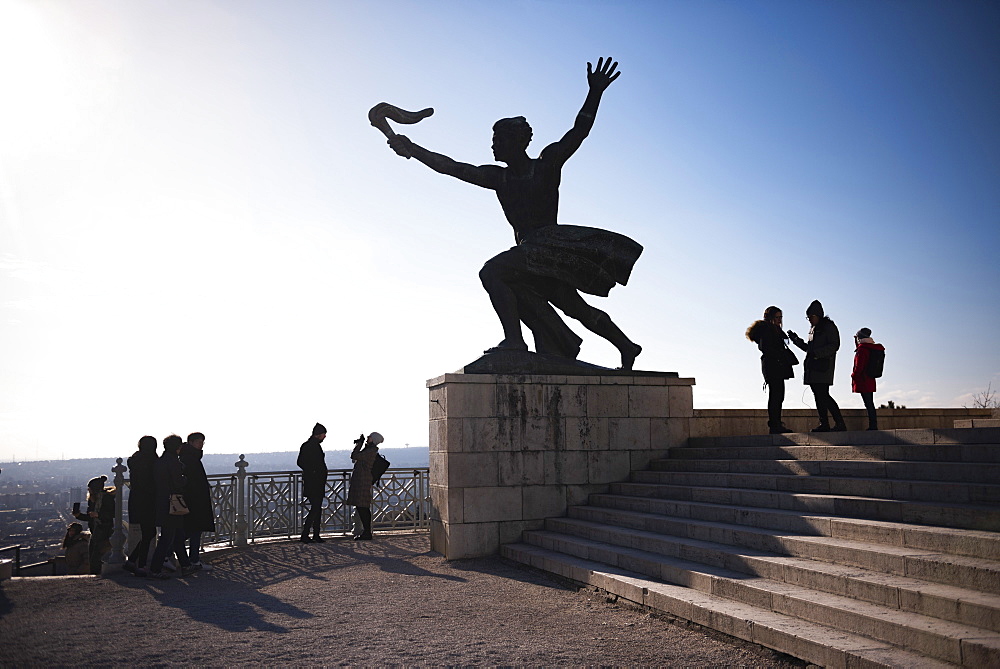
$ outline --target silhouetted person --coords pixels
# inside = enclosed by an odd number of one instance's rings
[[[819,301],[815,300],[807,307],[806,316],[811,325],[807,343],[791,330],[787,333],[792,342],[807,353],[804,363],[804,383],[812,388],[820,423],[812,432],[845,431],[846,427],[838,403],[830,396],[829,389],[834,381],[836,354],[840,346],[839,330],[833,321],[824,315],[823,307]],[[832,415],[835,425],[830,428],[828,414]]]
[[[129,472],[129,489],[128,512],[130,524],[137,526],[141,531],[141,538],[122,566],[125,570],[140,576],[148,574],[146,568],[150,545],[156,536],[156,489],[155,474],[157,442],[153,436],[143,436],[138,443],[138,449],[127,461]]]
[[[90,533],[83,531],[83,526],[79,523],[74,522],[69,525],[62,544],[64,552],[68,575],[83,575],[91,573],[89,557],[89,547]]]
[[[369,540],[373,538],[372,531],[372,516],[371,507],[373,500],[373,489],[372,466],[378,454],[378,445],[385,440],[379,432],[372,432],[365,441],[363,434],[354,442],[355,446],[350,457],[355,464],[351,475],[347,503],[355,507],[362,525],[362,532],[353,538],[356,540]]]
[[[178,456],[184,467],[184,473],[187,479],[185,490],[185,499],[190,512],[183,517],[184,534],[188,544],[188,555],[193,567],[207,570],[212,568],[200,561],[200,553],[202,532],[215,532],[215,517],[210,485],[202,462],[205,434],[198,432],[188,434],[187,442],[182,445]]]
[[[867,373],[868,363],[873,351],[878,351],[884,353],[884,345],[875,343],[871,336],[871,329],[862,327],[855,335],[855,342],[856,346],[854,363],[852,373],[852,391],[861,394],[868,416],[868,430],[878,430],[877,414],[873,398],[876,387],[876,379]]]
[[[91,574],[100,575],[102,571],[102,556],[110,550],[110,538],[114,529],[116,488],[112,486],[107,487],[103,486],[108,477],[103,475],[92,479],[88,483],[88,503],[87,512],[78,512],[72,513],[76,518],[87,521],[91,536],[89,544],[89,565]]]
[[[762,320],[755,321],[746,331],[746,338],[757,344],[761,354],[761,366],[765,384],[769,388],[768,405],[768,425],[770,434],[778,434],[792,432],[783,425],[781,414],[783,401],[785,394],[785,380],[793,377],[793,362],[794,356],[787,346],[785,334],[782,329],[782,311],[775,306],[770,306],[764,312]]]
[[[312,436],[301,445],[296,465],[303,471],[303,496],[310,507],[304,520],[300,541],[304,543],[324,542],[320,535],[322,509],[325,496],[328,471],[325,461],[325,456],[321,444],[325,438],[327,430],[322,424],[317,423],[312,430]],[[312,532],[312,538],[308,535]]]
[[[493,350],[527,350],[519,323],[523,321],[533,333],[536,351],[576,359],[582,341],[553,310],[552,304],[619,349],[622,369],[630,369],[642,348],[624,335],[607,314],[586,303],[579,291],[605,297],[616,283],[625,285],[643,247],[624,235],[592,228],[558,225],[558,190],[563,166],[591,131],[603,92],[619,75],[617,63],[601,58],[595,70],[587,63],[589,92],[572,128],[558,141],[547,146],[536,159],[525,153],[533,132],[524,117],[502,119],[493,126],[493,151],[495,159],[508,167],[492,165],[473,166],[427,150],[402,135],[394,135],[388,143],[400,156],[413,157],[440,173],[495,191],[509,223],[514,229],[516,246],[488,260],[479,274],[503,328],[504,338]]]
[[[169,577],[162,571],[164,562],[168,553],[174,553],[183,576],[195,572],[185,551],[183,530],[184,524],[183,515],[170,514],[170,497],[175,494],[184,495],[186,483],[183,466],[178,457],[178,452],[182,444],[182,439],[177,435],[171,435],[163,439],[164,452],[158,459],[154,469],[156,486],[156,517],[160,532],[153,555],[148,575],[150,578],[164,579]]]

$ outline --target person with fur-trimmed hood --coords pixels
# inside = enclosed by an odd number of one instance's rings
[[[91,479],[88,483],[87,512],[73,512],[75,517],[88,523],[91,536],[89,544],[89,565],[91,574],[98,575],[102,574],[103,556],[111,549],[110,542],[114,527],[117,488],[113,486],[104,486],[108,478],[105,474]]]
[[[873,399],[876,388],[876,379],[868,375],[867,371],[868,363],[873,351],[879,351],[884,353],[884,345],[875,343],[871,337],[872,331],[868,328],[862,328],[855,335],[856,350],[852,375],[852,391],[861,394],[867,413],[869,424],[867,430],[878,430],[877,415]]]
[[[833,321],[824,314],[823,305],[815,299],[806,310],[806,316],[811,325],[808,341],[804,341],[790,329],[787,334],[791,341],[806,353],[804,364],[804,383],[812,388],[820,423],[812,432],[845,431],[846,427],[838,404],[830,395],[829,388],[833,384],[837,351],[840,346],[839,330]],[[834,427],[830,427],[828,413],[834,418]]]
[[[785,393],[785,380],[794,378],[793,367],[797,362],[793,353],[788,349],[786,336],[782,328],[782,312],[777,306],[769,306],[764,312],[762,320],[755,321],[746,331],[747,339],[757,344],[761,354],[761,366],[765,384],[769,388],[768,401],[768,425],[770,434],[779,434],[791,432],[783,423],[781,418],[782,406]]]

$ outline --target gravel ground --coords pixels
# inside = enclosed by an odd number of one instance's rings
[[[593,591],[575,589],[536,572],[495,558],[449,561],[429,549],[427,534],[377,535],[373,543],[330,539],[325,544],[272,543],[224,553],[212,559],[213,571],[158,582],[125,574],[106,577],[26,578],[0,582],[0,663],[3,667],[105,665],[431,665],[553,665],[715,667],[800,667],[804,664],[764,649],[617,604]]]

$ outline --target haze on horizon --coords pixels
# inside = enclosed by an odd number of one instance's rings
[[[586,62],[611,55],[623,71],[604,96],[593,132],[564,170],[559,221],[620,231],[646,246],[628,285],[595,302],[645,348],[635,367],[695,377],[695,408],[764,408],[758,353],[742,334],[770,303],[784,309],[785,327],[806,334],[805,306],[820,298],[843,338],[833,395],[844,408],[862,406],[850,390],[851,334],[866,326],[887,349],[886,372],[875,398],[916,407],[959,407],[1000,378],[998,286],[1000,235],[1000,5],[990,2],[589,2],[278,3],[254,0],[200,2],[0,0],[0,460],[127,456],[143,434],[206,432],[209,451],[246,453],[297,449],[317,420],[328,426],[327,449],[349,448],[359,432],[381,431],[389,447],[427,444],[427,380],[463,367],[501,339],[500,327],[476,275],[483,262],[514,242],[494,195],[395,156],[365,116],[377,101],[436,112],[419,124],[398,129],[422,145],[473,165],[491,163],[491,125],[499,118],[524,114],[534,128],[531,156],[569,129],[586,93]],[[584,339],[581,360],[615,367],[616,350],[577,326]],[[799,371],[788,386],[787,409],[813,406]]]

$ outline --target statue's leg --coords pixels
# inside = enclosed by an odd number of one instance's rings
[[[635,359],[642,350],[641,346],[631,341],[610,318],[606,313],[588,304],[577,290],[567,284],[561,284],[551,296],[550,301],[569,316],[581,322],[587,329],[604,338],[614,345],[619,350],[621,357],[621,369],[631,370]]]
[[[480,279],[490,298],[503,330],[504,338],[496,348],[528,350],[521,331],[517,297],[511,287],[524,263],[516,247],[497,255],[485,263],[479,274]]]
[[[519,285],[514,288],[518,301],[520,318],[531,331],[535,342],[535,350],[539,353],[554,355],[575,360],[579,353],[582,339],[571,330],[550,304],[545,294],[529,286]]]

